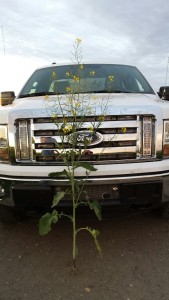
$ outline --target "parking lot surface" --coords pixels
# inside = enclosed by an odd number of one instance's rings
[[[82,220],[78,219],[79,226],[89,226],[100,231],[99,241],[102,249],[102,258],[100,258],[96,250],[91,236],[84,232],[81,233],[78,238],[78,246],[79,252],[76,271],[72,271],[72,260],[71,256],[72,246],[71,223],[67,221],[62,221],[54,226],[52,230],[47,236],[41,237],[38,232],[38,219],[30,218],[21,223],[13,224],[0,224],[0,300],[70,300],[88,299],[95,300],[169,300],[169,221],[159,219],[151,213],[131,215],[123,215],[115,213],[101,221],[86,217]]]

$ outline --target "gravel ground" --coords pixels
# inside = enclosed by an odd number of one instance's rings
[[[149,213],[140,215],[127,217],[121,215],[99,221],[87,218],[79,221],[80,226],[90,226],[101,231],[99,239],[103,253],[102,258],[99,257],[94,245],[91,237],[85,232],[79,235],[78,244],[79,251],[77,271],[73,272],[72,268],[71,249],[72,245],[71,228],[71,223],[63,221],[54,226],[50,234],[44,237],[39,236],[38,231],[38,219],[27,219],[23,223],[13,224],[0,224],[0,300],[49,300],[77,300],[81,299],[102,300],[169,300],[169,222],[166,220],[162,220]]]

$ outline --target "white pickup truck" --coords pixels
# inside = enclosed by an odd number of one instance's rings
[[[103,205],[116,206],[116,205],[139,208],[158,208],[164,217],[169,217],[169,104],[167,97],[167,87],[161,88],[158,94],[154,92],[150,85],[136,67],[124,65],[110,64],[83,64],[83,81],[86,82],[78,93],[83,96],[93,94],[104,102],[109,97],[108,111],[102,123],[93,136],[92,141],[89,145],[87,155],[82,158],[96,167],[97,171],[90,173],[88,179],[86,187],[89,198],[97,200]],[[77,65],[53,65],[37,69],[26,83],[16,98],[14,92],[1,92],[0,119],[0,220],[5,221],[10,219],[19,212],[35,211],[39,212],[51,206],[53,197],[56,192],[66,188],[67,181],[53,179],[48,176],[49,173],[63,171],[64,165],[57,155],[57,145],[60,133],[45,105],[45,96],[56,101],[56,94],[61,96],[62,100],[66,99],[67,85],[71,85],[71,81],[66,74],[76,74]],[[86,129],[98,115],[96,109],[96,115],[87,115],[86,120]],[[76,178],[85,178],[85,170],[79,167],[76,172]],[[113,86],[111,90],[106,86],[109,75],[113,75]],[[90,135],[89,131],[82,128],[78,135],[83,139],[83,134]],[[70,198],[66,196],[60,203],[70,205]],[[64,148],[70,149],[71,143],[65,143]],[[59,116],[59,123],[63,121],[63,116]],[[94,80],[90,73],[94,70]],[[53,88],[57,80],[57,90]],[[57,74],[57,79],[50,74]]]

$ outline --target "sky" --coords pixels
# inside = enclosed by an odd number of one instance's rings
[[[83,62],[100,63],[115,63],[133,65],[139,69],[157,93],[161,85],[169,84],[168,66],[169,56],[169,7],[168,0],[80,0],[7,0],[9,1],[0,0],[0,92],[5,91],[15,91],[16,95],[20,90],[25,82],[35,69],[56,62],[56,64],[67,63],[71,63],[74,41],[79,37],[82,41],[82,46]]]

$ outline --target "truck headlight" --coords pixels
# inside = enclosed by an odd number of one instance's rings
[[[0,161],[7,161],[9,160],[8,141],[7,126],[5,125],[0,125]]]
[[[163,133],[163,153],[164,157],[169,157],[169,120],[165,120],[164,122]]]

